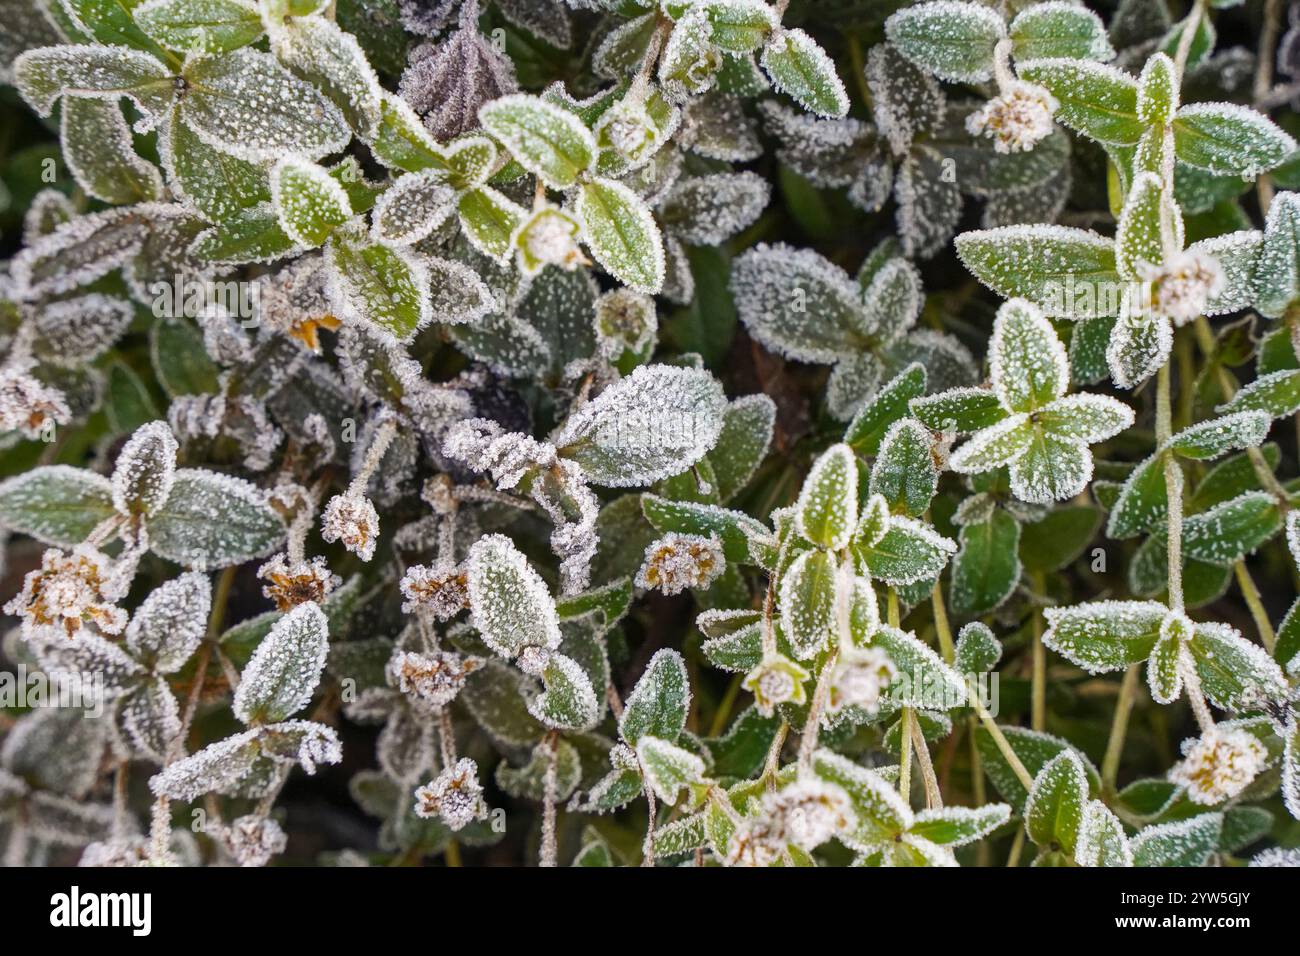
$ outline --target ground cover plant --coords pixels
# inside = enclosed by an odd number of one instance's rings
[[[1300,192],[1300,7],[1275,0],[923,0],[0,0],[0,533],[5,621],[0,689],[0,845],[7,865],[1198,866],[1300,865]]]

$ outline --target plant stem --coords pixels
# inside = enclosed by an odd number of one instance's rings
[[[1265,0],[1252,92],[1254,101],[1258,103],[1266,97],[1273,83],[1273,69],[1280,29],[1281,11],[1281,0]],[[1267,173],[1260,173],[1256,186],[1261,215],[1266,214],[1273,198],[1272,180]]]
[[[1046,651],[1042,641],[1043,627],[1043,619],[1041,608],[1035,606],[1032,618],[1032,673],[1031,696],[1031,728],[1037,731],[1044,731],[1046,718]],[[1032,575],[1035,591],[1041,594],[1045,591],[1045,579],[1039,571]]]
[[[1234,564],[1234,572],[1241,590],[1265,649],[1272,655],[1276,641],[1276,635],[1264,607],[1257,587],[1243,561],[1239,561]]]
[[[1164,470],[1168,507],[1167,538],[1168,584],[1169,605],[1172,609],[1181,611],[1183,607],[1182,570],[1183,480],[1183,474],[1173,453],[1167,453],[1164,457]],[[1156,420],[1156,447],[1163,447],[1171,435],[1172,425],[1170,390],[1170,368],[1167,362],[1159,371],[1157,377]]]
[[[982,723],[991,736],[1002,755],[1027,791],[1033,788],[1033,779],[992,717],[985,708],[972,682],[968,679],[967,685],[971,705]]]
[[[903,707],[900,722],[900,749],[899,792],[905,802],[910,803],[911,779],[912,729],[915,723],[911,707]]]
[[[838,658],[838,647],[828,657],[824,664],[816,686],[806,722],[801,736],[798,760],[800,767],[810,766],[812,755],[816,748],[819,734],[820,717],[829,689],[830,678]]]
[[[1194,0],[1193,7],[1183,22],[1183,26],[1174,60],[1181,83],[1186,67],[1193,41],[1199,29],[1200,23],[1205,12],[1206,0]]]
[[[556,808],[557,792],[558,736],[552,731],[548,744],[549,753],[544,778],[542,832],[540,854],[540,867],[557,867]]]
[[[1025,842],[1026,834],[1024,827],[1018,827],[1006,865],[1009,869],[1019,866],[1019,859]]]
[[[927,809],[935,809],[943,807],[942,796],[929,751],[919,724],[914,718],[911,722],[911,742],[916,754],[918,765],[925,788]]]
[[[1106,796],[1114,793],[1128,725],[1134,703],[1140,664],[1133,664],[1126,671],[1120,687],[1119,694],[1102,766],[1102,793]]]
[[[645,791],[648,807],[647,827],[643,845],[643,855],[640,866],[645,867],[654,867],[654,840],[656,827],[657,807],[655,795],[652,787],[646,784]]]
[[[937,578],[931,596],[936,632],[942,656],[946,663],[952,664],[955,658],[955,649],[940,580]]]

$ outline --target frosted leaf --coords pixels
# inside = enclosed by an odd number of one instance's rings
[[[1300,263],[1297,250],[1297,236],[1300,232],[1300,193],[1282,192],[1276,195],[1268,209],[1251,295],[1257,310],[1266,317],[1277,318],[1283,315],[1290,304],[1300,297]]]
[[[412,33],[423,36],[436,37],[456,22],[461,6],[468,6],[464,0],[399,0],[398,4],[400,20],[403,27]]]
[[[155,676],[139,688],[122,702],[120,716],[122,727],[135,749],[149,759],[159,763],[164,761],[171,746],[182,730],[179,706],[165,679]]]
[[[407,341],[432,320],[428,268],[413,254],[405,248],[369,241],[361,235],[335,234],[325,249],[331,299],[339,317],[369,324],[401,341]]]
[[[281,227],[291,240],[305,248],[315,247],[324,242],[334,228],[346,222],[352,215],[351,204],[343,186],[322,167],[296,156],[286,156],[275,163],[270,172],[270,186],[273,206]]]
[[[85,469],[58,465],[36,468],[10,478],[0,484],[0,524],[7,530],[26,534],[42,542],[71,548],[88,537],[100,523],[114,513],[110,482],[103,476]]]
[[[659,59],[658,78],[664,93],[674,102],[682,102],[693,96],[701,95],[714,87],[723,64],[723,53],[712,41],[712,30],[705,7],[696,6],[689,10],[677,21],[663,46]]]
[[[599,718],[599,701],[589,676],[577,662],[563,654],[531,645],[521,649],[518,661],[521,670],[542,680],[543,691],[527,699],[528,712],[537,720],[551,728],[566,730],[586,730],[593,726]]]
[[[1069,362],[1065,349],[1051,325],[1037,308],[1025,300],[1012,300],[999,308],[990,343],[990,372],[994,389],[1005,408],[1013,412],[1031,412],[1064,395],[1069,385]]]
[[[276,621],[267,637],[260,643],[242,674],[232,704],[235,716],[248,725],[273,723],[284,720],[306,706],[319,682],[328,649],[328,623],[324,614],[316,604],[308,602],[298,606]]]
[[[555,605],[543,580],[507,537],[497,534],[483,537],[470,548],[467,566],[468,587],[472,621],[485,643],[498,654],[508,659],[517,656],[526,647],[535,646],[552,650],[560,646],[561,636]]]
[[[798,659],[805,660],[812,658],[826,646],[835,626],[835,611],[838,573],[834,562],[826,552],[818,550],[800,554],[785,572],[780,585],[779,603],[785,635]]]
[[[764,46],[759,62],[777,90],[790,96],[806,109],[821,116],[831,118],[843,117],[848,111],[849,99],[843,83],[837,75],[833,62],[813,38],[798,28],[775,31]]]
[[[1291,511],[1286,514],[1286,540],[1294,562],[1300,567],[1300,512]]]
[[[147,0],[130,11],[131,17],[142,30],[161,45],[169,49],[184,52],[194,51],[214,53],[237,48],[256,41],[263,34],[263,25],[256,7],[241,0]]]
[[[372,234],[375,239],[401,245],[412,244],[425,238],[443,222],[455,209],[456,191],[447,185],[446,173],[432,169],[401,176],[377,201],[373,214]]]
[[[861,352],[847,356],[836,363],[827,382],[826,389],[827,408],[834,417],[842,421],[849,421],[868,403],[878,388],[883,371],[880,359],[870,352]]]
[[[631,288],[650,294],[657,293],[663,286],[665,270],[663,241],[651,210],[629,187],[615,181],[597,178],[581,183],[574,209],[583,227],[583,238],[595,258],[612,276]]]
[[[1233,103],[1194,103],[1179,108],[1173,123],[1176,156],[1179,160],[1191,166],[1219,175],[1239,175],[1253,180],[1261,173],[1279,165],[1298,148],[1295,140],[1264,115],[1252,109]]]
[[[894,197],[897,204],[896,221],[904,251],[910,258],[930,258],[951,239],[960,219],[963,206],[962,196],[951,176],[946,176],[943,171],[943,157],[932,148],[917,146],[901,164],[894,186]]]
[[[84,632],[71,641],[61,629],[46,627],[29,636],[28,646],[39,661],[41,669],[50,677],[52,690],[65,681],[74,686],[74,682],[91,678],[103,682],[98,688],[93,683],[84,692],[92,699],[81,702],[83,706],[113,700],[144,678],[144,670],[120,646],[94,633]],[[100,690],[99,694],[93,693],[92,688]]]
[[[1077,394],[1064,397],[1039,410],[1038,420],[1046,431],[1057,438],[1091,444],[1105,440],[1132,426],[1135,419],[1132,409],[1110,396],[1091,394]]]
[[[1236,629],[1223,624],[1201,622],[1196,624],[1193,635],[1187,646],[1194,661],[1206,698],[1221,709],[1231,711],[1247,710],[1285,698],[1287,682],[1281,668],[1261,646],[1246,640]]]
[[[1049,432],[1038,431],[1033,442],[1025,453],[1009,464],[1012,491],[1021,501],[1042,504],[1069,499],[1081,493],[1092,478],[1094,465],[1092,455],[1086,445],[1058,437]]]
[[[408,65],[402,76],[399,91],[403,99],[422,117],[425,127],[436,139],[444,141],[477,128],[479,124],[479,110],[485,104],[516,91],[518,87],[512,61],[480,34],[475,23],[470,21],[461,24],[457,31],[438,43],[423,43],[411,52]]]
[[[493,308],[495,301],[492,291],[475,270],[468,266],[452,260],[439,258],[428,258],[425,263],[428,269],[432,314],[444,325],[477,322]]]
[[[43,236],[47,235],[60,225],[73,219],[77,213],[70,199],[58,189],[46,188],[37,193],[32,199],[23,219],[22,242],[24,246],[31,245]]]
[[[1078,831],[1074,856],[1078,865],[1085,867],[1133,867],[1133,854],[1122,825],[1114,813],[1099,800],[1091,800],[1084,807]]]
[[[104,751],[109,721],[87,720],[81,708],[35,708],[11,727],[0,745],[0,765],[8,773],[0,772],[0,779],[18,777],[31,787],[54,791],[76,798],[83,798],[94,784]]]
[[[78,801],[61,795],[39,791],[32,794],[26,803],[26,825],[35,839],[56,846],[82,846],[94,840],[104,839],[110,834],[115,815],[111,807],[95,803]],[[14,839],[12,828],[10,839]]]
[[[935,81],[910,62],[893,46],[882,44],[873,47],[868,53],[865,70],[866,80],[872,95],[872,116],[880,133],[887,143],[892,154],[899,157],[905,154],[916,137],[935,131],[942,121],[946,104],[944,95]]]
[[[29,298],[65,293],[92,282],[123,266],[140,251],[149,231],[149,214],[160,207],[147,204],[114,208],[77,217],[61,225],[18,253],[11,262],[11,273],[20,295]]]
[[[863,174],[863,166],[870,160],[880,161],[874,129],[871,125],[854,119],[822,120],[794,110],[776,100],[766,100],[759,105],[767,130],[783,144],[777,151],[778,159],[821,188],[848,187]],[[885,198],[892,184],[892,168],[887,168],[884,182]]]
[[[269,34],[271,49],[278,59],[298,76],[310,82],[336,105],[346,120],[359,135],[368,135],[379,122],[381,89],[378,78],[356,38],[325,17],[289,17],[284,22],[275,24]]]
[[[681,179],[666,196],[659,208],[660,221],[688,245],[718,245],[737,234],[755,221],[769,202],[771,190],[766,180],[752,172],[715,174]]]
[[[544,40],[551,45],[564,50],[570,49],[573,39],[572,28],[568,14],[559,0],[495,0],[495,6],[508,21]]]
[[[782,244],[760,244],[745,252],[732,265],[731,287],[738,311],[750,334],[767,348],[794,360],[831,364],[856,349],[859,342],[855,332],[864,322],[858,287],[846,273],[812,250],[798,249]]]
[[[211,585],[206,574],[191,572],[163,584],[151,592],[136,611],[125,633],[125,646],[138,661],[158,674],[170,674],[179,670],[197,649],[205,633],[211,601]]]
[[[1216,262],[1221,273],[1221,284],[1216,284],[1204,305],[1202,313],[1208,316],[1220,315],[1242,310],[1253,304],[1255,295],[1252,282],[1268,265],[1262,256],[1263,234],[1254,230],[1238,230],[1224,235],[1199,241],[1190,245],[1185,252],[1197,259],[1208,259]]]
[[[729,162],[748,162],[763,154],[755,121],[746,114],[740,96],[714,91],[692,100],[683,107],[681,125],[675,139],[678,145],[707,158]]]
[[[1043,637],[1044,644],[1091,673],[1103,673],[1120,669],[1146,659],[1155,644],[1167,612],[1164,606],[1155,602],[1129,601],[1103,601],[1062,608],[1047,608],[1044,613],[1049,626]]]
[[[1135,866],[1174,866],[1189,867],[1204,866],[1219,846],[1224,817],[1219,813],[1207,813],[1184,820],[1143,828],[1131,842]]]
[[[113,204],[158,200],[164,188],[161,175],[155,166],[141,158],[134,150],[131,133],[118,101],[96,98],[68,96],[62,101],[60,138],[65,162],[81,187],[94,198]]]
[[[147,114],[158,118],[170,108],[174,93],[172,72],[152,55],[122,46],[47,46],[24,53],[14,61],[14,77],[19,93],[40,116],[49,116],[57,99],[62,95],[97,97],[115,101],[122,96],[128,96]]]
[[[350,132],[339,110],[309,83],[292,75],[271,56],[246,47],[217,57],[198,56],[187,64],[185,76],[190,85],[177,116],[203,141],[221,151],[250,162],[274,161],[287,152],[298,152],[312,160],[342,149],[350,141]]]
[[[635,686],[624,702],[624,712],[619,721],[619,733],[625,742],[633,746],[643,736],[648,734],[670,742],[675,741],[684,729],[690,705],[691,695],[685,662],[679,653],[669,648],[655,652]]]
[[[1300,819],[1300,721],[1293,712],[1287,720],[1284,730],[1284,751],[1282,763],[1282,793],[1285,805],[1293,817]]]
[[[174,482],[178,444],[165,422],[155,421],[139,427],[121,450],[112,477],[114,506],[124,515],[139,514],[150,515],[157,511],[168,499]]]
[[[939,470],[934,457],[934,439],[930,432],[916,419],[902,418],[892,424],[881,441],[877,457],[871,469],[870,488],[872,494],[881,494],[893,509],[900,508],[913,517],[924,514],[937,489]]]
[[[479,119],[486,130],[503,143],[522,166],[541,177],[552,188],[564,188],[574,185],[579,174],[590,167],[596,156],[596,144],[592,134],[575,114],[538,97],[518,93],[495,100],[479,108]]]
[[[1058,754],[1045,764],[1035,777],[1023,811],[1026,832],[1032,841],[1041,847],[1058,846],[1068,854],[1073,855],[1084,806],[1088,799],[1089,786],[1083,763],[1073,751],[1067,749]]]
[[[796,525],[799,531],[808,541],[820,547],[835,551],[845,549],[858,522],[858,470],[853,450],[846,444],[838,444],[831,447],[815,461],[805,480],[796,506]]]
[[[1014,461],[1027,451],[1034,439],[1035,432],[1026,415],[1013,415],[994,425],[978,431],[949,457],[947,466],[958,473],[973,474],[988,471]]]
[[[149,786],[155,795],[188,801],[209,792],[225,792],[233,789],[255,769],[260,754],[258,743],[261,727],[240,733],[212,744],[187,757],[172,763],[150,779]]]
[[[685,789],[689,792],[691,785],[703,782],[706,770],[705,762],[698,756],[678,746],[652,736],[647,735],[640,738],[636,747],[637,759],[644,773],[646,781],[661,800],[670,805],[675,804],[681,790]]]
[[[639,367],[572,414],[552,440],[563,456],[577,462],[591,482],[615,488],[642,485],[679,473],[697,463],[715,444],[721,429],[726,400],[721,386],[710,373],[696,369],[660,365]]]
[[[915,325],[925,301],[920,274],[914,265],[902,258],[893,258],[886,262],[874,275],[862,294],[866,309],[862,325],[865,330],[883,345],[893,344]]]
[[[33,354],[42,361],[65,366],[72,366],[94,360],[116,342],[126,331],[134,315],[134,308],[128,301],[99,293],[90,294],[43,304],[29,321],[36,337],[33,347]]]
[[[1106,351],[1107,362],[1112,377],[1118,387],[1133,388],[1154,374],[1168,361],[1173,345],[1173,330],[1169,321],[1164,316],[1149,316],[1137,311],[1131,300],[1131,293],[1126,292],[1120,316],[1116,323]]]
[[[980,3],[937,0],[916,5],[892,14],[886,22],[886,35],[894,45],[917,64],[945,80],[959,83],[982,82],[992,77],[994,47],[1006,34],[1006,28],[999,14]]]
[[[269,554],[284,539],[285,527],[279,515],[270,507],[262,490],[242,479],[201,469],[181,469],[176,472],[171,493],[163,507],[149,518],[148,527],[150,546],[156,554],[198,570],[225,567]]]

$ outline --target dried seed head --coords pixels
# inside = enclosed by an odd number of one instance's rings
[[[667,595],[677,594],[689,588],[706,588],[722,574],[727,564],[721,545],[716,536],[704,536],[670,532],[647,546],[643,565],[637,575],[636,584],[643,588],[657,588]]]
[[[24,628],[43,626],[61,626],[69,638],[76,637],[84,622],[93,622],[103,633],[120,634],[129,619],[126,612],[114,605],[109,597],[113,593],[108,559],[95,549],[82,545],[69,554],[57,549],[48,549],[44,552],[41,569],[28,573],[21,592],[4,605],[4,612],[24,618]]]
[[[341,578],[330,571],[324,557],[318,556],[306,561],[292,563],[284,553],[278,553],[257,570],[257,576],[266,582],[263,588],[263,595],[275,602],[278,610],[284,612],[306,602],[323,604],[325,599],[341,582]]]
[[[71,421],[71,413],[62,392],[42,383],[23,369],[12,365],[0,371],[0,432],[17,431],[28,439],[40,439],[49,424],[64,425]]]
[[[449,620],[462,610],[469,608],[468,583],[466,573],[459,567],[441,567],[414,566],[407,570],[400,583],[401,592],[406,599],[402,606],[403,613],[428,612],[441,621]]]
[[[356,554],[364,561],[369,561],[373,557],[379,532],[378,516],[373,504],[363,495],[346,493],[334,496],[328,503],[322,515],[321,537],[327,542],[341,541],[348,550]]]
[[[1258,739],[1244,730],[1216,728],[1200,738],[1187,741],[1183,745],[1184,760],[1170,769],[1169,780],[1186,786],[1189,799],[1198,804],[1214,805],[1236,796],[1244,790],[1264,767],[1267,760],[1267,751]]]
[[[209,828],[210,835],[238,865],[245,867],[264,867],[271,857],[282,852],[287,842],[287,836],[275,820],[263,816],[247,815],[238,818],[227,825],[219,825]]]
[[[457,696],[469,675],[480,668],[484,662],[479,658],[464,656],[449,652],[420,653],[399,651],[394,654],[388,665],[388,673],[400,692],[412,696],[435,710],[445,707]]]
[[[1047,90],[1032,84],[1015,81],[1006,86],[1001,93],[967,118],[966,127],[972,136],[983,136],[994,140],[994,150],[1002,154],[1032,150],[1037,143],[1054,132],[1053,116],[1060,104]]]
[[[463,757],[452,766],[445,769],[432,782],[415,790],[416,801],[415,814],[421,818],[439,817],[451,830],[458,831],[477,819],[483,819],[487,814],[487,807],[483,797],[483,790],[477,778],[477,766],[474,760]]]

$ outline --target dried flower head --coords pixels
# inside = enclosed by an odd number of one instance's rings
[[[401,608],[404,613],[428,612],[441,621],[449,620],[461,611],[469,607],[468,582],[464,568],[416,565],[408,569],[400,581],[401,592],[406,599]]]
[[[1210,300],[1222,291],[1225,281],[1224,272],[1217,259],[1202,252],[1189,250],[1175,254],[1159,265],[1143,264],[1139,266],[1139,276],[1147,285],[1149,292],[1147,307],[1149,314],[1167,317],[1176,325],[1182,326],[1204,313]]]
[[[781,832],[775,828],[766,816],[745,819],[733,832],[724,861],[725,865],[735,867],[765,867],[775,865],[781,860],[785,847]]]
[[[878,711],[882,695],[897,674],[897,670],[887,654],[880,648],[872,646],[867,648],[853,647],[842,652],[836,663],[827,693],[826,712],[830,716],[850,707],[857,707],[872,715]]]
[[[782,789],[764,794],[762,810],[769,820],[772,832],[782,834],[785,841],[809,851],[854,826],[855,818],[850,799],[843,789],[808,775]]]
[[[458,831],[476,820],[485,818],[488,812],[483,796],[483,790],[478,780],[476,762],[468,758],[461,758],[452,766],[444,769],[432,782],[415,790],[415,813],[422,818],[439,817],[452,831]]]
[[[756,706],[764,716],[771,716],[778,704],[802,704],[806,699],[805,683],[811,676],[810,672],[780,653],[767,654],[758,665],[745,676],[742,686],[754,696]]]
[[[389,661],[388,672],[400,692],[413,696],[433,710],[440,709],[452,701],[462,688],[468,675],[479,669],[485,663],[479,658],[442,651],[423,653],[397,651]]]
[[[68,637],[76,637],[84,623],[91,622],[101,631],[108,634],[120,634],[128,621],[127,613],[115,605],[109,561],[101,552],[83,544],[69,554],[58,549],[48,549],[43,553],[41,569],[27,573],[22,591],[4,606],[5,613],[23,617],[25,627],[53,626],[62,628]]]
[[[1238,795],[1248,786],[1265,766],[1268,752],[1256,737],[1244,730],[1218,728],[1200,737],[1185,741],[1183,748],[1184,760],[1170,770],[1169,779],[1186,787],[1189,799],[1198,804],[1214,805]]]
[[[374,554],[379,534],[378,515],[371,501],[365,495],[349,493],[333,496],[322,513],[321,537],[327,542],[341,541],[348,550],[356,554],[364,561],[370,561]]]
[[[41,439],[50,425],[65,425],[71,420],[71,413],[62,392],[41,382],[25,370],[12,364],[0,370],[0,432],[16,431],[28,439]]]
[[[287,837],[280,825],[272,818],[251,814],[237,818],[229,823],[210,826],[208,833],[238,865],[244,867],[263,867],[274,856],[284,851],[287,841]]]
[[[257,576],[264,581],[263,595],[274,601],[278,610],[287,611],[306,602],[323,603],[325,599],[341,582],[341,578],[331,572],[324,557],[318,556],[306,561],[292,562],[285,553],[278,553],[258,569]]]
[[[1053,117],[1059,106],[1058,101],[1046,90],[1039,86],[1019,81],[1012,81],[995,97],[966,118],[966,127],[972,136],[983,136],[993,140],[995,151],[1005,154],[1032,150],[1037,143],[1051,134],[1054,128]]]
[[[656,588],[669,595],[676,594],[691,588],[706,588],[724,572],[727,563],[718,537],[670,532],[650,544],[646,550],[643,564],[636,578],[636,585],[645,588]]]

